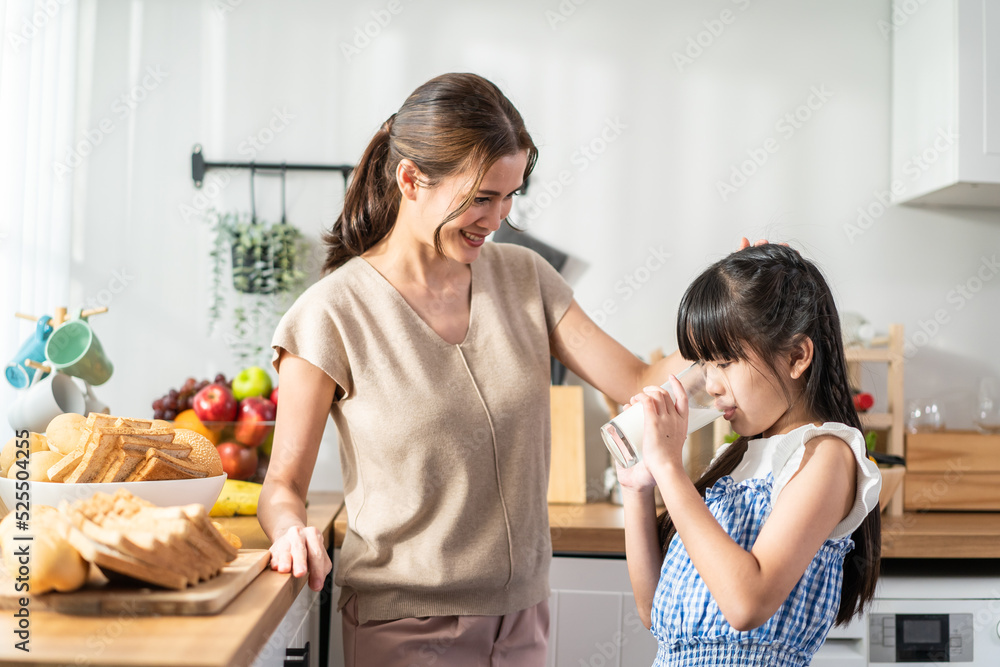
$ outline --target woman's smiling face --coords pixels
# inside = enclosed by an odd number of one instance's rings
[[[467,264],[477,259],[486,236],[497,230],[511,210],[513,196],[522,186],[528,158],[525,151],[498,159],[485,174],[470,207],[460,215],[446,223],[440,230],[440,243],[445,256],[455,261]],[[422,224],[419,234],[420,239],[433,247],[435,230],[447,216],[461,205],[474,183],[474,174],[461,174],[444,178],[434,186],[422,189],[424,194],[420,208]]]

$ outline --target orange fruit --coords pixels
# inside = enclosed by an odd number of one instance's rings
[[[202,422],[193,409],[188,409],[179,413],[174,420],[175,427],[191,430],[202,435],[212,442],[213,446],[219,440],[219,433],[211,430]]]

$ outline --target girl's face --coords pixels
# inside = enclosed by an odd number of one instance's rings
[[[441,246],[447,258],[467,264],[477,259],[486,236],[497,230],[511,210],[514,193],[522,187],[524,174],[527,164],[527,152],[522,152],[500,158],[485,174],[471,206],[463,213],[443,226],[440,233]],[[421,227],[420,238],[433,247],[435,230],[450,212],[458,208],[474,182],[474,174],[463,174],[444,178],[434,187],[424,188],[420,209]]]
[[[796,393],[788,377],[784,379],[785,385],[756,354],[751,353],[750,359],[730,362],[705,362],[706,389],[715,399],[715,406],[724,413],[724,418],[730,422],[734,431],[743,436],[762,434],[766,437],[780,433],[790,426],[798,426],[791,423],[789,395],[795,397]]]

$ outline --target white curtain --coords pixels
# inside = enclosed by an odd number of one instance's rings
[[[13,318],[16,311],[39,316],[52,313],[58,305],[68,305],[71,246],[72,190],[73,176],[56,167],[65,163],[72,149],[74,125],[78,0],[0,0],[0,38],[4,39],[0,55],[0,365],[5,366],[34,327],[34,323]],[[12,435],[5,413],[16,397],[15,390],[0,376],[0,446]]]

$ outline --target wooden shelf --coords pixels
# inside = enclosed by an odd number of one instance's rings
[[[855,389],[861,386],[861,364],[866,363],[884,363],[888,365],[887,391],[888,413],[868,413],[860,415],[865,429],[888,431],[887,453],[899,456],[904,456],[903,412],[904,408],[903,389],[903,325],[894,323],[890,328],[887,345],[883,347],[847,347],[845,351],[850,383]],[[903,514],[904,480],[890,502],[888,509],[890,516],[899,517]]]
[[[864,413],[860,415],[863,426],[867,429],[880,430],[887,430],[892,428],[893,415],[886,413]]]
[[[863,347],[849,347],[845,349],[845,358],[848,363],[855,362],[883,362],[887,363],[891,361],[891,353],[890,348],[886,347],[867,348]]]

